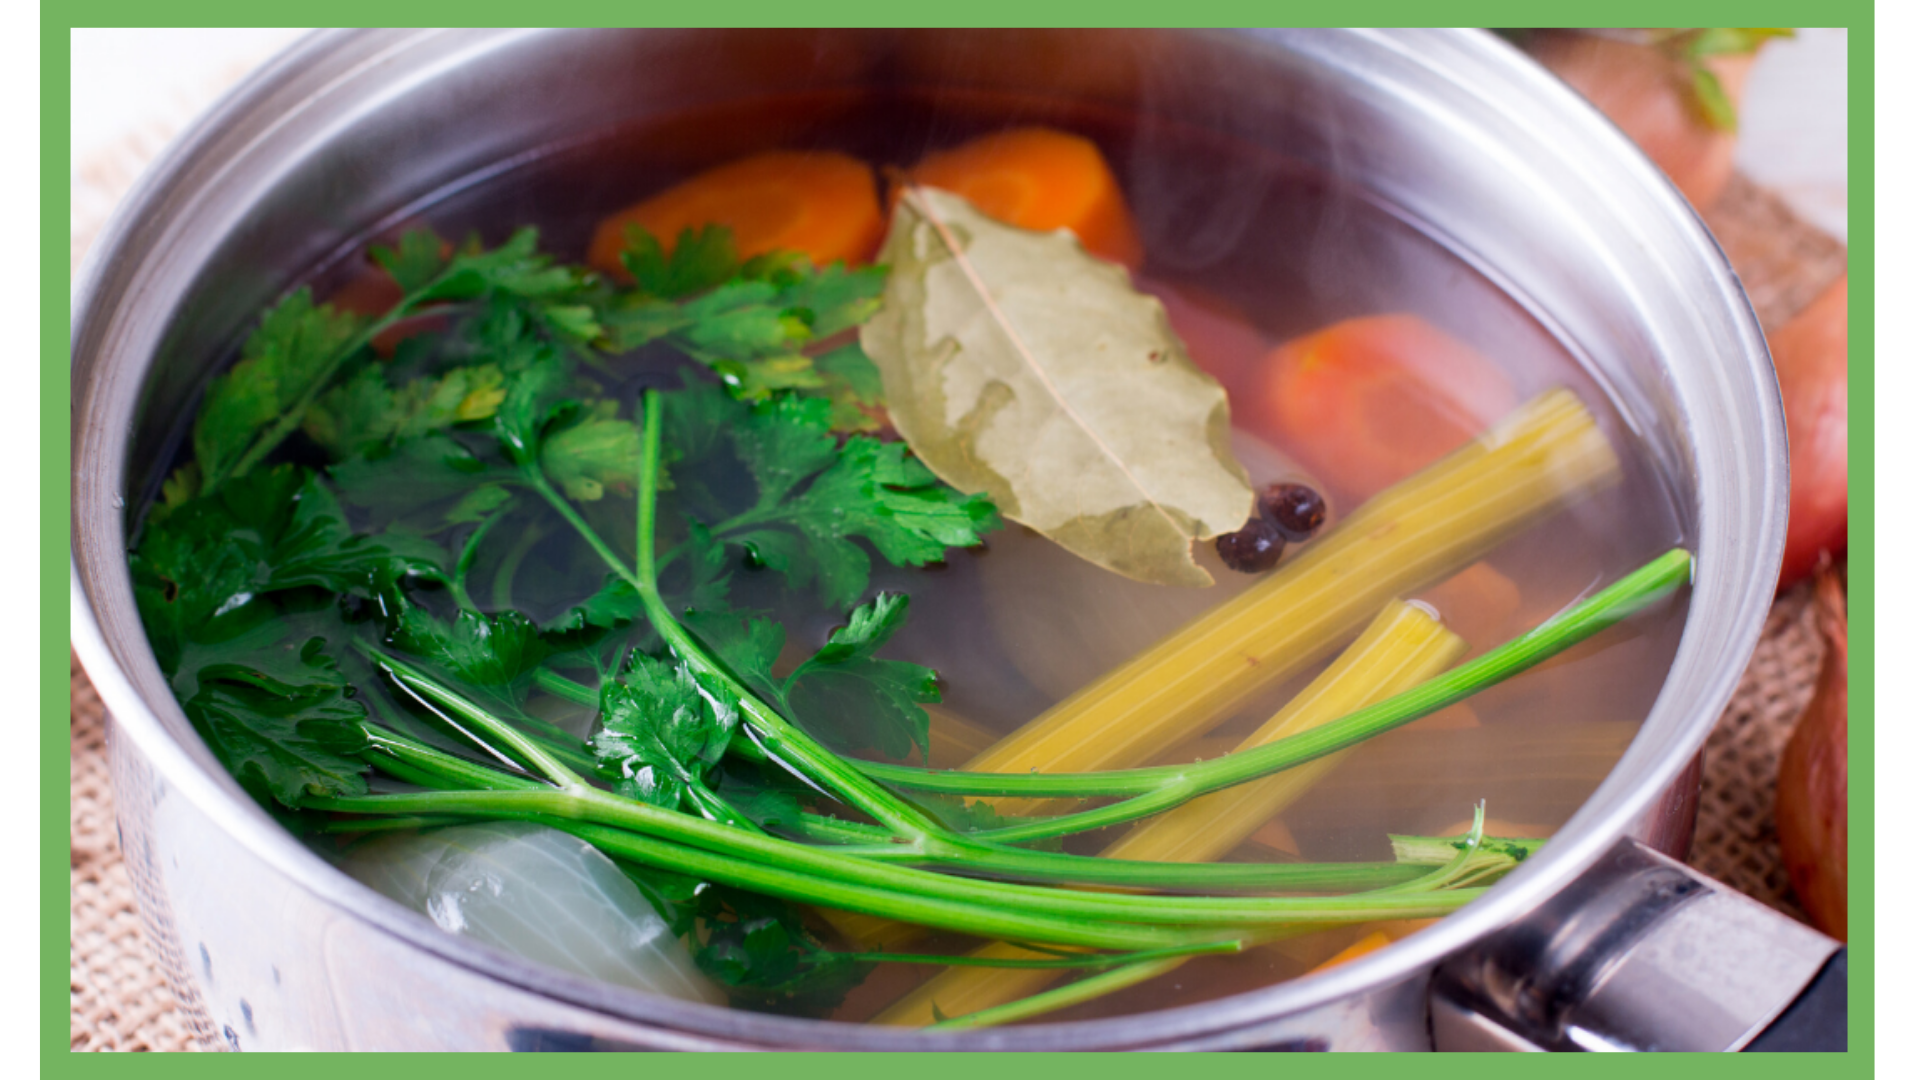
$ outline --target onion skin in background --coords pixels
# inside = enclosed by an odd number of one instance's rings
[[[1824,553],[1836,557],[1845,552],[1847,539],[1848,427],[1847,280],[1844,275],[1769,339],[1784,404],[1789,445],[1791,481],[1788,533],[1778,586],[1783,590],[1808,577]]]
[[[1817,574],[1815,586],[1816,619],[1827,648],[1813,699],[1800,719],[1781,757],[1775,814],[1782,854],[1793,888],[1816,928],[1844,942],[1847,937],[1847,650],[1846,601],[1839,574],[1829,565]]]
[[[1703,210],[1715,204],[1732,173],[1736,133],[1715,128],[1696,101],[1687,65],[1656,46],[1589,33],[1555,32],[1538,34],[1528,47],[1531,54],[1608,116],[1669,177],[1694,207]],[[1703,63],[1719,80],[1729,100],[1738,108],[1754,55],[1750,53],[1707,56]]]

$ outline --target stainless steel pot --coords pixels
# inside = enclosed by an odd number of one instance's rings
[[[1780,1011],[1826,961],[1833,943],[1774,924],[1631,842],[1682,852],[1692,831],[1698,748],[1735,687],[1768,608],[1786,520],[1786,458],[1781,408],[1763,340],[1741,288],[1707,231],[1655,169],[1575,95],[1495,39],[1475,32],[387,32],[328,32],[305,39],[231,94],[152,168],[89,258],[73,305],[73,641],[114,719],[111,749],[123,843],[150,934],[204,1038],[238,1048],[836,1047],[841,1048],[1426,1048],[1436,1045],[1736,1045]],[[441,199],[519,155],[646,115],[797,90],[964,88],[1018,116],[1024,103],[1054,101],[1160,115],[1340,172],[1500,283],[1588,366],[1674,494],[1685,540],[1700,556],[1690,611],[1672,671],[1640,734],[1603,785],[1542,852],[1475,905],[1398,945],[1326,973],[1214,1003],[1106,1021],[935,1035],[788,1020],[655,999],[551,972],[446,933],[345,878],[291,839],[225,775],[194,735],[155,663],[136,616],[125,557],[129,511],[151,488],[197,392],[249,317],[303,272],[380,224]],[[1732,930],[1763,963],[1689,957],[1700,917],[1725,909],[1751,922]],[[1718,1019],[1628,990],[1678,973],[1701,985],[1673,1000],[1710,998]],[[1632,1015],[1641,999],[1660,1001],[1665,1028]]]

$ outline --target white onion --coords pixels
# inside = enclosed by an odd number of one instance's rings
[[[534,961],[600,981],[680,999],[722,1004],[725,997],[695,966],[687,949],[634,885],[608,857],[577,837],[543,826],[519,822],[491,822],[374,839],[353,849],[341,868],[367,886],[425,915],[448,932],[466,935]]]

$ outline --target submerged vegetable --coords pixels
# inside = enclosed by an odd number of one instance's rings
[[[872,167],[839,153],[778,151],[755,155],[703,172],[666,191],[609,216],[598,225],[588,252],[588,264],[608,274],[626,276],[620,255],[629,243],[629,229],[645,230],[671,255],[684,231],[719,225],[729,230],[740,256],[751,257],[779,251],[801,251],[821,267],[839,260],[855,265],[870,259],[884,229]]]
[[[428,916],[441,928],[577,975],[664,996],[716,1004],[725,998],[696,968],[689,953],[669,925],[611,860],[586,842],[550,828],[522,822],[501,821],[437,829],[416,835],[380,836],[359,845],[341,865],[347,873],[386,896]]]
[[[1137,270],[1144,256],[1126,199],[1099,149],[1085,138],[1049,128],[1025,128],[984,136],[957,147],[930,153],[907,173],[911,182],[953,192],[993,219],[1033,231],[1070,230],[1089,253]]]

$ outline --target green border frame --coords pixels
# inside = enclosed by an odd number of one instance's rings
[[[1674,24],[1732,20],[1849,27],[1849,259],[1851,307],[1850,430],[1851,725],[1850,1052],[1818,1063],[1842,1076],[1870,1076],[1875,1057],[1873,803],[1874,539],[1873,489],[1874,11],[1871,0],[1693,0],[1548,3],[1510,0],[1422,3],[1414,0],[1352,0],[1338,9],[1350,23],[1376,25],[1512,25],[1552,19],[1562,25]],[[60,661],[70,634],[67,602],[70,439],[66,246],[56,241],[71,204],[54,171],[70,145],[70,29],[79,26],[259,24],[259,9],[228,0],[177,0],[164,6],[120,1],[45,5],[41,10],[41,566],[41,776],[40,1064],[47,1075],[119,1075],[121,1067],[154,1076],[250,1070],[258,1058],[153,1055],[140,1064],[68,1051],[57,965],[60,899],[58,855],[70,851],[70,835],[57,830],[71,805],[60,767],[67,762]],[[976,0],[963,10],[911,12],[898,4],[810,4],[807,9],[752,0],[728,6],[728,24],[781,24],[804,12],[818,25],[1275,24],[1325,12],[1317,6],[1268,3],[1097,4],[1086,0],[1049,7]],[[1428,1076],[1494,1077],[1538,1070],[1635,1069],[1653,1077],[1794,1076],[1807,1064],[1790,1055],[1656,1057],[1630,1066],[1568,1056],[1561,1065],[1485,1054],[1426,1058],[1416,1067]],[[704,1059],[698,1067],[707,1075],[745,1076],[770,1064],[785,1078],[885,1075],[905,1065],[926,1080],[967,1075],[980,1060],[958,1055],[779,1055],[778,1062],[733,1055]],[[510,21],[526,9],[493,0],[408,5],[409,23]],[[666,26],[709,11],[601,3],[574,5],[570,14],[584,23],[632,23],[637,15]],[[1288,1063],[1313,1075],[1392,1075],[1407,1064],[1386,1056],[1307,1056]],[[316,12],[340,22],[393,21],[394,6],[349,0]],[[1054,1062],[1052,1054],[995,1060],[999,1075],[1043,1076],[1087,1062]],[[1272,1075],[1271,1060],[1259,1055],[1214,1055],[1202,1067],[1220,1074]],[[1106,1055],[1096,1066],[1110,1077],[1153,1075],[1166,1061],[1148,1056]],[[449,1064],[469,1077],[519,1075],[522,1061],[500,1054]],[[274,1061],[270,1067],[291,1076],[325,1076],[338,1066],[328,1055]],[[378,1054],[353,1067],[387,1075],[410,1075],[425,1062]],[[589,1056],[567,1066],[608,1076],[632,1066],[628,1059]]]

